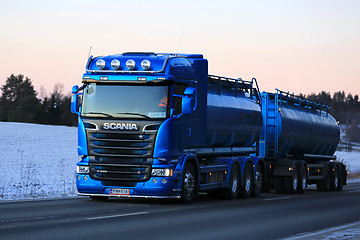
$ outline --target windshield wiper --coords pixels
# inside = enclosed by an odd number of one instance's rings
[[[88,112],[86,113],[82,113],[86,115],[87,114],[99,114],[109,117],[114,117],[110,114],[99,112]]]
[[[116,113],[118,114],[133,115],[140,116],[148,120],[150,120],[153,119],[148,116],[144,114],[136,113],[122,112],[118,112],[120,113]]]

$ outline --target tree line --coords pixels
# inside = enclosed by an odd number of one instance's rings
[[[32,84],[31,79],[22,75],[16,75],[12,74],[1,87],[0,110],[0,121],[15,122],[23,122],[56,125],[60,125],[75,126],[77,123],[77,116],[70,111],[71,99],[71,94],[63,94],[63,84],[56,84],[52,93],[48,95],[42,94],[43,96],[39,97]]]
[[[1,88],[0,109],[0,121],[19,122],[25,122],[45,124],[75,126],[77,123],[77,116],[70,111],[71,95],[63,93],[63,86],[60,84],[56,84],[51,94],[40,96],[35,90],[32,84],[31,79],[22,75],[16,75],[12,74]],[[328,92],[323,91],[318,94],[313,93],[306,95],[300,94],[300,96],[324,104],[331,106],[329,113],[335,117],[341,124],[352,125],[360,125],[360,100],[358,95],[347,94],[343,91],[336,92],[332,95]]]

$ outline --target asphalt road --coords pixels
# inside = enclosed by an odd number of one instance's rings
[[[128,200],[114,199],[104,202],[98,202],[85,198],[0,203],[0,239],[47,239],[142,239],[188,239],[274,239],[285,238],[299,233],[316,231],[322,229],[360,221],[360,183],[352,183],[344,187],[343,192],[318,192],[311,189],[304,194],[290,195],[262,194],[261,197],[231,201],[201,197],[195,203],[184,205],[175,201],[143,200]]]

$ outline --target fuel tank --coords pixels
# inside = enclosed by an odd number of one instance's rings
[[[340,136],[340,131],[336,120],[319,104],[303,100],[299,98],[285,97],[269,93],[263,93],[263,98],[262,110],[264,119],[263,130],[261,140],[265,142],[267,156],[284,155],[291,155],[300,156],[304,154],[319,155],[325,155],[329,156],[333,155],[339,142]]]
[[[207,106],[207,147],[250,147],[259,137],[262,125],[262,117],[260,105],[252,98],[248,92],[244,91],[235,91],[225,88],[220,91],[218,86],[214,86],[208,85]]]

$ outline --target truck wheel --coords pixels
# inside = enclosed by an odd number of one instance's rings
[[[307,176],[306,167],[303,165],[301,168],[299,176],[298,185],[298,193],[304,193],[306,189],[307,185]]]
[[[339,169],[339,180],[338,189],[340,192],[343,188],[345,177],[345,173],[346,175],[345,171],[344,171],[342,166],[340,166]]]
[[[332,175],[331,176],[331,188],[329,188],[333,191],[337,191],[339,186],[339,170],[337,166],[334,166],[334,170]]]
[[[183,203],[188,203],[192,202],[195,198],[197,190],[197,176],[196,176],[194,167],[192,163],[187,163],[185,168],[184,171],[182,183],[182,186],[181,199]]]
[[[317,186],[317,190],[320,191],[329,191],[331,186],[331,181],[329,171],[329,167],[330,166],[326,165],[324,167],[324,178],[320,180],[318,180],[316,184]]]
[[[261,192],[264,188],[264,172],[262,166],[259,164],[257,164],[255,172],[254,187],[253,196],[255,197],[259,196]]]
[[[108,200],[109,197],[105,196],[90,196],[91,199],[95,201],[104,201]]]
[[[284,192],[283,177],[279,176],[278,176],[276,177],[275,178],[274,182],[275,192],[278,194],[283,194]]]
[[[239,168],[237,164],[233,164],[230,171],[229,178],[229,188],[225,189],[224,190],[223,195],[226,199],[233,200],[237,198],[239,194],[240,186],[240,173]]]
[[[288,177],[284,177],[284,187],[285,193],[290,194],[295,194],[297,192],[298,186],[298,177],[299,179],[298,169],[296,165],[295,165],[292,172],[292,176]]]
[[[250,164],[246,164],[244,168],[244,185],[242,188],[241,195],[243,198],[247,198],[250,197],[253,191],[254,182],[252,166]]]

